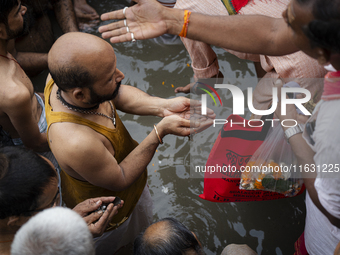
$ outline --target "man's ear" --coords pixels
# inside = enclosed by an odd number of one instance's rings
[[[85,100],[86,100],[87,92],[86,94],[85,88],[75,88],[74,90],[73,88],[72,94],[74,98],[82,102]]]
[[[319,64],[323,66],[328,64],[330,62],[331,52],[325,49],[321,48],[317,48],[315,49],[316,57],[316,58]]]

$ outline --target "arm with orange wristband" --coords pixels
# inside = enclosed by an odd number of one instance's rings
[[[185,38],[186,37],[187,37],[188,26],[190,21],[189,19],[190,19],[191,12],[187,10],[185,10],[184,13],[184,22],[183,27],[179,35],[180,36]]]
[[[137,4],[126,9],[124,13],[120,10],[102,14],[101,20],[121,20],[99,27],[99,31],[104,39],[110,38],[110,43],[115,43],[131,41],[131,34],[127,32],[127,28],[134,34],[134,38],[138,40],[148,39],[157,37],[166,33],[177,35],[191,39],[201,41],[213,45],[241,52],[266,55],[277,56],[289,54],[298,50],[296,46],[292,42],[289,28],[283,18],[275,18],[259,15],[245,15],[217,16],[205,15],[177,9],[164,7],[155,0],[135,0]]]

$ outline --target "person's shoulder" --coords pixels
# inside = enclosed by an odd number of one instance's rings
[[[101,143],[98,138],[94,130],[86,126],[68,122],[61,122],[53,124],[53,130],[50,130],[50,135],[48,136],[53,139],[53,143],[63,148],[64,154],[70,153],[69,155],[80,153],[83,155],[90,153],[98,147]]]
[[[31,101],[31,94],[28,88],[23,84],[19,81],[11,80],[13,79],[7,79],[9,80],[2,81],[0,87],[0,103],[1,107],[14,107],[19,105],[25,104]]]
[[[58,161],[60,165],[66,169],[72,169],[78,173],[89,170],[88,168],[100,160],[102,156],[106,153],[107,149],[106,148],[96,134],[93,134],[94,131],[85,126],[79,125],[72,123],[68,123],[64,122],[62,123],[55,123],[59,126],[55,126],[49,136],[50,143],[51,145],[51,149]],[[53,136],[50,136],[52,132]]]

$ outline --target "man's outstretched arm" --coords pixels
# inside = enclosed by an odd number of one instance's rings
[[[157,97],[152,96],[134,87],[127,85],[121,85],[119,92],[117,96],[114,100],[116,107],[120,110],[127,113],[139,115],[150,115],[157,116],[162,118],[173,115],[177,115],[185,119],[189,119],[193,121],[197,121],[200,123],[200,127],[194,130],[196,132],[200,132],[212,125],[215,117],[215,113],[211,109],[207,108],[207,115],[201,115],[201,103],[195,100],[191,100],[185,97],[177,97],[169,99],[165,99]]]
[[[290,30],[283,18],[277,19],[259,15],[210,16],[192,12],[188,26],[187,38],[202,41],[209,44],[242,52],[267,55],[284,55],[292,53],[298,50],[291,40]],[[184,10],[166,8],[154,0],[137,0],[137,4],[125,10],[125,17],[122,10],[106,13],[101,16],[101,20],[121,19],[125,18],[130,31],[134,33],[134,38],[139,40],[153,38],[161,35],[167,33],[178,35],[182,30],[184,22]],[[110,38],[111,43],[131,41],[131,33],[128,33],[123,20],[100,27],[99,31],[105,39]]]
[[[154,128],[151,132],[122,162],[118,163],[114,157],[115,152],[114,150],[119,148],[108,149],[105,145],[102,140],[98,139],[98,134],[87,127],[80,127],[77,124],[77,132],[72,132],[72,136],[68,135],[73,124],[63,123],[66,128],[53,135],[53,142],[50,141],[51,147],[62,168],[66,171],[72,169],[85,180],[93,184],[110,190],[117,191],[123,190],[127,188],[139,178],[151,160],[162,138],[168,134],[173,134],[181,136],[186,136],[190,134],[192,128],[190,128],[190,121],[175,115],[171,115],[161,120],[156,126],[158,135]],[[199,127],[199,123],[195,126]],[[61,151],[59,148],[63,148]]]
[[[171,115],[176,114],[188,119],[190,114],[190,109],[193,114],[193,108],[200,108],[200,103],[196,101],[183,97],[177,97],[169,99],[164,99],[159,97],[151,96],[144,92],[139,89],[129,85],[121,85],[117,96],[114,100],[116,107],[120,110],[127,113],[139,115],[151,115],[161,117],[165,117]],[[214,119],[215,115],[211,109],[207,109],[207,116]]]

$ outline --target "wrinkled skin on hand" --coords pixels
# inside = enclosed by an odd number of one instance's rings
[[[118,206],[114,206],[112,202],[114,201],[115,197],[100,197],[96,198],[88,199],[80,203],[73,208],[73,211],[77,212],[84,219],[87,224],[90,231],[93,237],[98,237],[102,235],[108,224],[112,220],[113,216],[117,214],[119,209],[123,206],[124,202],[123,200]],[[102,204],[108,204],[107,208],[106,208],[105,212],[101,211],[102,210],[96,211]]]

